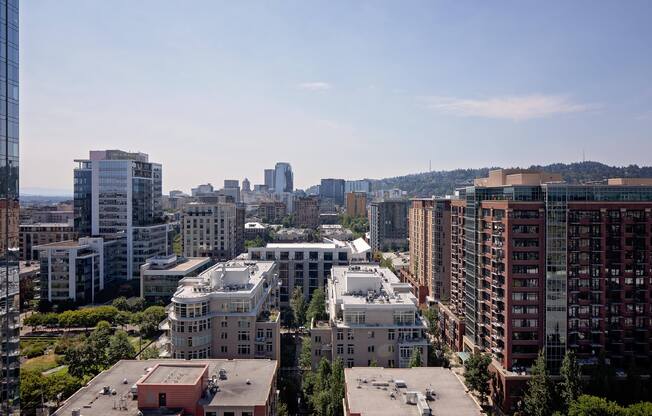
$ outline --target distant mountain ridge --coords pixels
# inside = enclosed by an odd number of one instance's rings
[[[489,168],[469,169],[461,169],[446,171],[434,171],[377,180],[373,180],[373,189],[385,189],[398,188],[407,192],[409,196],[419,197],[440,196],[453,194],[455,189],[459,187],[472,184],[473,179],[487,176],[489,171],[500,167],[493,167]],[[631,165],[619,167],[591,161],[566,164],[558,163],[546,165],[533,165],[526,169],[541,170],[561,174],[565,181],[572,183],[583,183],[603,180],[616,177],[647,177],[652,178],[652,166],[645,166]]]

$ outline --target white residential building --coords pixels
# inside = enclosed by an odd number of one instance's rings
[[[216,264],[196,277],[188,277],[181,280],[180,285],[173,295],[167,322],[163,325],[169,332],[170,345],[169,354],[175,358],[265,358],[280,359],[280,324],[278,308],[278,267],[274,262],[268,261],[233,260],[228,262]]]
[[[428,340],[426,336],[426,324],[418,312],[418,301],[408,283],[402,283],[389,269],[370,264],[333,267],[326,294],[329,321],[312,322],[311,330],[313,367],[323,356],[332,361],[340,356],[347,367],[369,366],[373,364],[383,367],[407,367],[414,351],[420,353],[423,366],[427,365],[427,354]]]

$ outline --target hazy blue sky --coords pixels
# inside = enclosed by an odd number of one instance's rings
[[[164,165],[164,190],[185,189],[205,181],[220,185],[225,178],[248,178],[254,183],[262,182],[262,170],[280,160],[292,163],[298,188],[316,184],[321,177],[376,178],[425,171],[431,158],[433,169],[579,161],[584,148],[587,159],[616,164],[652,164],[652,1],[422,1],[284,1],[244,2],[136,0],[31,0],[21,2],[21,187],[71,190],[73,158],[86,157],[89,149],[117,148],[142,151]]]

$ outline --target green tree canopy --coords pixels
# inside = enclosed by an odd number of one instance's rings
[[[299,287],[295,287],[292,293],[292,296],[290,300],[290,305],[292,312],[293,316],[294,324],[298,326],[306,325],[307,304],[302,292],[302,291]]]
[[[573,351],[569,350],[564,357],[560,370],[561,380],[559,383],[559,395],[563,402],[566,411],[574,401],[581,395],[582,389],[581,374],[580,369]]]
[[[548,416],[552,415],[553,411],[552,385],[547,371],[543,352],[540,352],[536,361],[531,370],[531,375],[524,399],[525,409],[528,415],[535,416]]]
[[[474,353],[466,360],[464,377],[467,385],[470,389],[476,391],[480,396],[482,402],[485,402],[489,392],[489,383],[491,376],[489,370],[489,366],[491,362],[491,358],[488,354],[478,353]]]
[[[412,349],[412,354],[409,362],[409,366],[410,368],[415,367],[421,367],[422,365],[421,353],[419,349],[419,347],[416,347]]]
[[[308,308],[306,315],[306,322],[310,323],[313,319],[316,320],[322,320],[327,318],[325,298],[324,290],[322,288],[318,288],[313,292]]]
[[[135,349],[130,342],[126,332],[118,330],[111,339],[108,346],[107,351],[107,356],[110,363],[114,363],[122,359],[132,359],[135,357],[136,353]]]

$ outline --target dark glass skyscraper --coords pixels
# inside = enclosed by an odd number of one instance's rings
[[[0,414],[8,414],[18,407],[19,341],[19,296],[18,245],[19,225],[18,178],[19,174],[18,123],[19,114],[18,107],[18,0],[0,0],[0,98],[1,102],[0,109],[0,322],[1,326],[0,333],[2,361],[0,402],[2,407]]]

